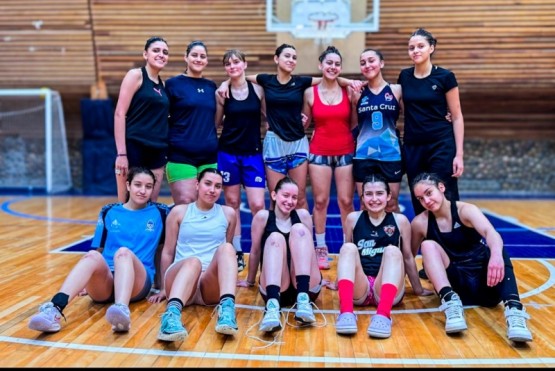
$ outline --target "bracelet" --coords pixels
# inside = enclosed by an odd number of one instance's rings
[[[126,156],[128,155],[126,154],[117,154],[117,157]]]

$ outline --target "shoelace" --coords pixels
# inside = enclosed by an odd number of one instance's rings
[[[446,306],[445,313],[448,318],[456,317],[461,318],[463,318],[463,314],[461,312],[461,308],[460,306],[456,304],[451,304],[453,305]]]
[[[183,328],[183,322],[182,324],[180,316],[179,319],[177,317],[173,312],[169,311],[160,315],[160,316],[163,320],[164,316],[164,314],[168,314],[166,317],[166,321],[170,327],[174,327],[178,325],[177,324],[181,325]]]
[[[508,316],[507,320],[511,326],[511,327],[515,327],[526,328],[526,326],[525,317],[520,315],[512,315]]]
[[[320,322],[317,321],[313,323],[297,325],[298,324],[291,324],[288,319],[289,319],[289,314],[292,312],[296,312],[295,307],[298,307],[297,303],[296,303],[289,309],[287,314],[286,321],[287,325],[288,325],[295,328],[301,328],[310,326],[315,327],[325,327],[327,324],[327,320],[323,312],[317,307],[315,303],[311,302],[310,302],[306,304],[315,308],[314,313],[318,313],[322,316],[323,320],[324,321]]]
[[[245,334],[248,337],[254,340],[256,340],[266,344],[267,345],[253,347],[253,349],[263,349],[271,346],[275,344],[286,344],[281,340],[285,326],[282,325],[278,333],[273,337],[272,341],[265,340],[255,335],[250,334],[251,330],[259,325],[263,318],[265,313],[263,309],[263,314],[261,318],[255,323],[248,328]],[[284,323],[282,322],[283,312],[279,311],[279,312],[280,323]]]

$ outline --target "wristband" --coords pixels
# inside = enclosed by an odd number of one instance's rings
[[[255,284],[255,282],[251,282],[247,280],[246,281],[246,282],[249,287],[253,287]]]
[[[128,155],[126,154],[117,154],[117,157],[126,156]]]

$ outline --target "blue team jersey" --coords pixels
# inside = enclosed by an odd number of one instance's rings
[[[103,247],[103,256],[111,270],[114,271],[114,254],[121,247],[127,247],[134,253],[143,264],[152,283],[154,282],[155,266],[155,252],[164,234],[165,219],[170,210],[166,205],[150,202],[145,208],[137,210],[126,209],[121,203],[105,205],[99,215],[92,245],[95,248]]]

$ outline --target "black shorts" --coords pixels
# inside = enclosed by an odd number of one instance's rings
[[[491,307],[495,306],[501,301],[500,292],[498,287],[489,287],[487,283],[488,265],[491,251],[486,247],[475,254],[471,255],[468,259],[457,261],[452,260],[446,270],[447,275],[453,289],[460,297],[463,305],[477,305],[487,307]]]
[[[353,177],[356,183],[362,183],[367,175],[374,173],[379,173],[383,175],[388,183],[401,183],[404,171],[403,170],[402,161],[380,161],[368,159],[355,159],[353,161]]]
[[[150,147],[132,140],[128,140],[126,143],[127,158],[128,160],[129,168],[139,166],[152,170],[161,168],[165,166],[167,162],[167,148],[156,148]]]

